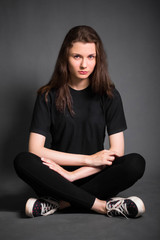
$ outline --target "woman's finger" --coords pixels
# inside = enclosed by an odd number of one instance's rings
[[[115,157],[113,156],[109,156],[108,159],[110,161],[114,161]]]
[[[46,158],[42,158],[40,159],[44,162],[52,162],[50,161],[54,162],[51,160]]]

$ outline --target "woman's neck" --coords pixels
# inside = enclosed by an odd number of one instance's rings
[[[76,90],[82,90],[88,87],[90,83],[89,79],[88,78],[86,79],[77,79],[76,81],[71,79],[69,80],[68,85],[72,88]]]

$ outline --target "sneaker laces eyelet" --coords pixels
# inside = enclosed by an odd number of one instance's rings
[[[108,216],[111,217],[115,215],[122,215],[127,219],[128,219],[127,217],[128,213],[126,203],[124,203],[124,200],[118,200],[114,205],[113,200],[109,200],[111,201],[108,201],[106,205],[107,213]]]

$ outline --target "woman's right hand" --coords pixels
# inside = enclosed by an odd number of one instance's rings
[[[100,151],[94,154],[90,155],[90,160],[88,164],[90,166],[96,167],[106,165],[110,165],[108,166],[112,165],[113,161],[114,161],[116,156],[118,156],[117,152],[109,150],[104,150]]]

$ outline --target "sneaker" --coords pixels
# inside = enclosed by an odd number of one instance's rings
[[[145,207],[143,202],[140,198],[133,196],[132,197],[126,198],[121,198],[117,197],[109,199],[106,203],[107,214],[110,218],[112,216],[116,216],[120,215],[123,216],[127,218],[136,218],[142,215],[145,211]]]
[[[58,209],[59,205],[57,202],[50,199],[44,199],[42,198],[38,199],[34,198],[30,198],[26,203],[25,210],[26,215],[30,217],[47,216],[52,214]]]

